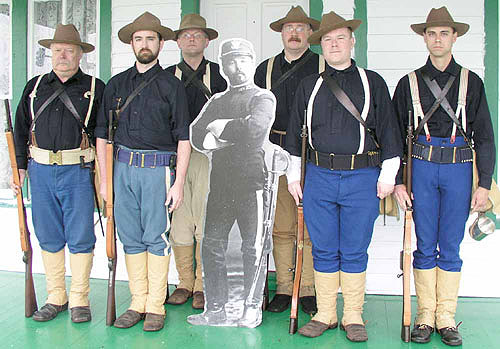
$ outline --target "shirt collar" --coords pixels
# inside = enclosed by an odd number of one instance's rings
[[[162,68],[159,63],[159,61],[157,61],[157,62],[154,66],[149,69],[144,73],[139,73],[137,69],[136,64],[134,64],[131,74],[131,78],[136,78],[134,77],[140,76],[145,79],[148,79],[155,75],[158,71],[162,70]]]
[[[84,75],[80,68],[79,68],[77,72],[67,80],[64,84],[66,84],[70,83],[74,81],[79,81],[83,76]],[[55,81],[59,81],[61,84],[62,82],[58,77],[54,71],[53,70],[48,74],[47,81],[49,83],[51,83]]]
[[[309,49],[307,49],[298,59],[291,61],[293,62],[288,62],[285,56],[285,54],[284,50],[281,52],[280,57],[280,66],[282,67],[286,65],[294,65],[296,64],[305,58],[311,50]]]
[[[425,68],[431,80],[433,80],[439,75],[443,73],[446,73],[450,75],[458,76],[460,72],[460,67],[456,62],[452,55],[452,58],[450,62],[444,71],[442,72],[435,67],[429,57],[428,58],[426,63]]]
[[[206,64],[208,64],[208,61],[206,61],[205,57],[203,57],[197,69],[196,68],[196,72],[205,74],[206,69]],[[188,64],[183,60],[185,64],[190,70],[194,72],[195,70]]]
[[[335,73],[340,73],[342,74],[351,73],[355,71],[356,71],[356,63],[352,58],[351,61],[351,65],[347,68],[343,70],[338,70],[332,67],[328,64],[326,64],[325,70],[329,75],[333,75]]]

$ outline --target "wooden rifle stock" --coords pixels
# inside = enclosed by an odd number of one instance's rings
[[[107,182],[106,195],[107,199],[106,204],[107,223],[106,228],[106,251],[108,259],[108,266],[109,270],[107,303],[106,318],[106,326],[112,326],[116,318],[115,282],[117,257],[116,252],[116,241],[115,226],[113,208],[113,161],[114,157],[113,132],[113,113],[112,109],[109,113],[108,140],[106,146],[106,184]]]
[[[304,225],[303,207],[302,200],[301,198],[297,207],[297,220],[298,224],[297,227],[296,250],[295,266],[294,271],[295,271],[292,295],[290,320],[289,329],[289,334],[295,334],[298,327],[298,306],[300,286],[303,261],[304,231],[305,223]],[[307,111],[304,111],[304,119],[302,127],[301,136],[301,174],[300,185],[303,192],[305,177],[305,168],[306,152],[308,132],[307,125]]]
[[[401,267],[403,274],[403,305],[402,320],[401,337],[404,342],[410,342],[411,310],[411,296],[410,292],[411,270],[411,238],[413,219],[413,210],[411,206],[408,206],[405,211],[403,250],[401,251],[400,260]],[[412,186],[412,153],[413,131],[413,121],[412,112],[409,110],[409,121],[407,131],[407,150],[406,173],[406,187],[408,196],[411,198]]]
[[[18,221],[19,225],[21,248],[23,252],[23,261],[25,264],[25,317],[31,317],[36,310],[38,310],[33,278],[32,273],[32,248],[30,240],[30,233],[28,227],[25,207],[24,205],[19,172],[18,171],[12,127],[11,115],[9,101],[4,99],[6,114],[6,128],[5,133],[7,141],[9,156],[11,164],[13,179],[14,184],[19,187],[19,191],[17,195]]]

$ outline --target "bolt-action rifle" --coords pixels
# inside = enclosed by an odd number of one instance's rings
[[[113,174],[114,148],[113,139],[114,135],[113,116],[114,111],[110,109],[109,113],[108,136],[106,147],[106,178],[107,182],[106,195],[107,199],[106,204],[107,223],[106,230],[106,251],[108,259],[108,266],[109,270],[108,283],[107,307],[106,314],[106,326],[112,326],[116,318],[115,284],[117,258],[116,249],[116,235],[113,208]]]
[[[403,245],[403,249],[400,253],[400,267],[402,271],[403,281],[403,305],[402,318],[401,337],[404,342],[410,342],[411,310],[411,296],[410,292],[411,264],[411,238],[413,219],[413,207],[407,205],[405,212],[404,230]],[[413,120],[412,111],[409,111],[409,121],[407,129],[407,147],[406,170],[405,176],[407,193],[411,201],[412,185],[412,159],[413,137]]]
[[[18,218],[21,246],[23,253],[23,261],[25,264],[25,317],[31,317],[36,310],[38,310],[33,278],[32,273],[32,256],[33,252],[30,240],[30,234],[28,227],[25,207],[24,205],[19,173],[16,159],[15,148],[13,136],[11,114],[9,100],[4,100],[6,113],[6,128],[5,133],[7,141],[9,155],[12,171],[14,184],[18,186],[19,190],[17,196]]]
[[[298,327],[298,306],[301,277],[303,261],[304,231],[305,224],[304,223],[303,206],[302,199],[299,199],[299,204],[297,207],[297,228],[296,249],[293,290],[292,293],[291,309],[289,329],[289,334],[295,334]],[[307,125],[307,111],[304,111],[304,119],[301,132],[301,172],[300,185],[303,192],[305,177],[305,172],[306,152],[308,132]]]

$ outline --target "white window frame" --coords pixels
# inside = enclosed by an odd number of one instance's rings
[[[13,43],[12,34],[12,1],[10,0],[0,0],[0,4],[4,5],[5,4],[9,5],[9,29],[10,33],[9,46],[9,70],[8,74],[9,78],[9,83],[8,92],[6,95],[0,93],[0,99],[12,99],[12,89],[13,77],[12,70],[13,72],[12,61],[12,41]]]
[[[34,77],[33,68],[33,58],[36,52],[33,52],[33,43],[34,23],[33,18],[34,4],[35,0],[28,0],[28,41],[27,39],[28,48],[27,53],[29,58],[28,61],[27,73],[28,75],[28,80]],[[100,54],[100,4],[101,0],[96,0],[96,38],[95,53],[96,57],[95,72],[95,76],[99,77],[100,71],[100,66],[99,62]],[[65,14],[67,6],[67,0],[61,0],[62,4],[62,13]],[[63,14],[63,24],[66,24],[66,19]]]

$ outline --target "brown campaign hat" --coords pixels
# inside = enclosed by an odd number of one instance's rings
[[[341,28],[349,28],[353,31],[355,31],[363,21],[356,19],[346,20],[332,11],[323,15],[320,26],[318,31],[314,32],[308,39],[309,44],[319,44],[322,36],[327,33],[333,30]]]
[[[144,12],[144,13],[135,19],[132,23],[128,24],[120,29],[118,33],[118,36],[121,41],[127,44],[131,42],[133,33],[143,30],[147,30],[154,31],[160,34],[163,40],[168,40],[172,39],[175,35],[173,31],[169,28],[161,25],[160,19],[148,12]]]
[[[410,25],[411,29],[419,35],[423,35],[426,28],[435,27],[451,27],[455,29],[458,36],[464,35],[469,29],[469,24],[463,23],[455,22],[445,6],[438,9],[432,8],[427,18],[425,23],[414,24]]]
[[[38,41],[39,44],[44,47],[49,48],[52,43],[63,43],[76,45],[81,46],[84,53],[90,52],[94,50],[94,46],[88,43],[82,42],[78,31],[73,24],[62,25],[64,24],[58,24],[55,31],[53,39],[43,39]]]
[[[204,31],[208,36],[208,40],[212,40],[218,37],[218,32],[211,28],[207,28],[205,18],[197,14],[186,14],[182,19],[180,24],[179,29],[174,31],[175,35],[175,39],[177,39],[179,34],[182,30],[191,29],[199,29]]]
[[[282,18],[270,24],[270,28],[274,31],[281,32],[283,25],[287,23],[303,23],[310,24],[313,31],[318,30],[320,22],[312,18],[308,17],[304,11],[301,6],[292,6],[292,7],[284,18]]]

